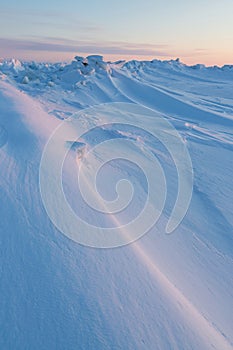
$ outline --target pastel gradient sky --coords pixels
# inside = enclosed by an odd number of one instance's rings
[[[73,0],[7,0],[0,0],[0,57],[8,58],[12,57],[22,59],[44,61],[62,61],[72,59],[75,55],[102,54],[107,60],[126,59],[148,59],[157,58],[162,59],[179,58],[187,64],[202,63],[209,65],[233,64],[233,0],[113,0],[91,0],[87,1]]]

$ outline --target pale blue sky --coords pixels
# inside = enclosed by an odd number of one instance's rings
[[[107,59],[130,58],[149,59],[156,57],[164,59],[180,57],[184,62],[191,63],[201,62],[209,64],[216,64],[233,63],[233,0],[197,0],[193,1],[177,0],[143,0],[117,0],[113,1],[101,0],[84,1],[76,0],[42,0],[36,1],[16,0],[0,1],[0,56],[44,60],[42,59],[61,60],[72,58],[75,54],[91,54],[96,53],[103,54]]]

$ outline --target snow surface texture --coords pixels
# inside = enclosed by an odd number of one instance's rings
[[[233,280],[232,276],[233,244],[233,191],[232,180],[233,158],[233,70],[231,66],[207,68],[201,65],[189,67],[178,61],[125,62],[105,63],[100,56],[78,57],[70,64],[49,64],[23,63],[16,60],[0,61],[0,134],[1,252],[0,349],[133,349],[147,350],[188,349],[233,349]],[[140,169],[132,163],[121,160],[110,162],[102,169],[96,179],[97,186],[103,198],[112,201],[116,198],[115,184],[122,178],[128,178],[134,187],[134,195],[127,211],[114,216],[114,220],[86,207],[77,185],[77,165],[84,160],[89,149],[106,140],[117,138],[136,141],[136,147],[127,151],[146,157],[146,149],[156,156],[165,172],[167,184],[167,198],[164,210],[158,222],[143,238],[122,248],[105,250],[88,248],[71,241],[52,224],[44,208],[39,187],[39,167],[44,148],[50,136],[63,121],[77,117],[77,113],[91,106],[114,102],[123,102],[145,107],[163,115],[179,132],[190,153],[194,171],[193,195],[189,210],[181,224],[172,235],[165,235],[165,229],[177,195],[177,175],[174,163],[164,146],[149,135],[131,128],[110,125],[94,129],[80,140],[67,139],[65,146],[70,153],[64,163],[63,184],[67,200],[77,215],[95,225],[110,227],[118,222],[125,223],[138,215],[146,199],[147,183]],[[80,128],[84,124],[91,128],[97,126],[100,119],[96,115],[86,118],[80,114]],[[88,168],[91,174],[93,165],[89,163]]]

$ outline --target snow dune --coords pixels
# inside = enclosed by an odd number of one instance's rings
[[[233,101],[232,97],[233,71],[231,66],[222,67],[186,66],[178,61],[126,62],[105,63],[99,55],[87,58],[77,57],[71,64],[48,64],[24,63],[14,60],[0,62],[0,136],[1,254],[0,345],[1,349],[143,349],[147,350],[162,349],[233,349],[233,280],[232,276],[233,244],[233,188],[232,184],[233,154]],[[49,137],[65,120],[78,118],[77,123],[93,128],[101,121],[96,114],[85,119],[85,108],[113,102],[130,103],[136,106],[143,106],[164,116],[178,131],[191,156],[194,172],[193,194],[189,210],[181,224],[172,235],[166,235],[165,229],[177,195],[177,175],[171,158],[161,143],[157,142],[147,134],[132,128],[110,125],[96,129],[84,136],[79,144],[68,138],[64,147],[72,146],[64,166],[64,188],[69,202],[80,217],[97,225],[115,226],[120,222],[126,222],[139,213],[146,196],[146,182],[139,169],[129,162],[120,161],[107,163],[96,181],[104,198],[112,200],[116,197],[115,184],[122,178],[129,179],[134,186],[134,195],[128,211],[106,217],[86,207],[77,184],[77,165],[74,153],[81,150],[91,148],[104,141],[115,138],[136,141],[136,148],[126,149],[126,153],[147,157],[146,149],[159,160],[165,172],[168,190],[164,211],[156,225],[141,239],[127,246],[109,250],[88,248],[70,240],[56,228],[50,220],[44,207],[39,186],[39,171],[42,154]],[[93,172],[94,164],[89,163],[89,172]],[[93,154],[97,160],[102,156],[97,152]],[[81,163],[83,155],[82,151],[78,156]]]

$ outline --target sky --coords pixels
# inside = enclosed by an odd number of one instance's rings
[[[113,0],[88,0],[40,0],[36,1],[22,0],[0,0],[0,58],[15,58],[27,60],[48,61],[69,61],[76,55],[86,56],[90,54],[102,54],[106,60],[131,59],[150,60],[154,58],[161,59],[171,59],[180,58],[183,62],[188,64],[203,63],[209,65],[216,65],[233,64],[233,0]]]

